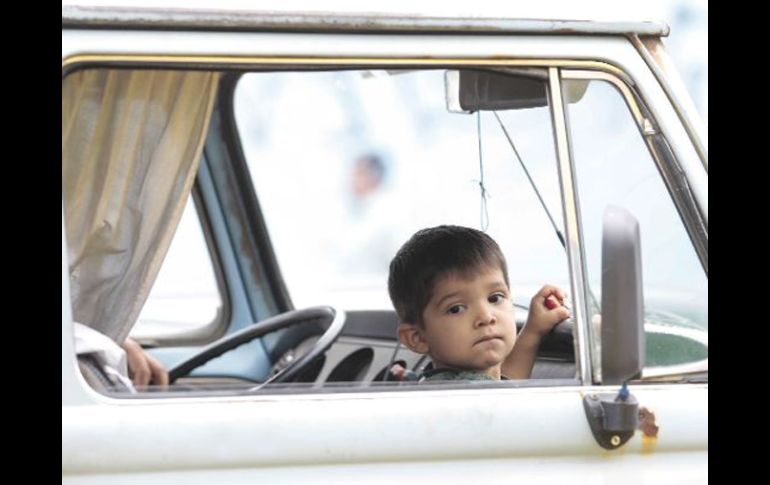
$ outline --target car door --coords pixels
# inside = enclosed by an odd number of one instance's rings
[[[685,182],[705,177],[691,168],[701,163],[666,94],[637,50],[624,37],[554,36],[543,35],[487,36],[322,33],[314,32],[275,33],[214,30],[208,32],[143,30],[63,30],[63,68],[65,76],[76,69],[157,69],[212,70],[228,75],[245,71],[258,74],[318,69],[341,74],[400,70],[426,72],[458,67],[480,69],[530,68],[537,71],[546,88],[547,138],[551,137],[553,199],[548,200],[565,237],[565,248],[553,241],[574,306],[575,373],[570,378],[516,382],[497,386],[338,387],[332,392],[325,388],[221,396],[204,393],[138,394],[129,399],[100,395],[85,384],[76,369],[73,349],[67,226],[63,211],[62,252],[62,472],[64,482],[149,480],[156,483],[184,480],[189,482],[322,479],[333,481],[398,478],[431,479],[450,476],[457,480],[542,480],[562,483],[566,474],[587,480],[629,479],[639,483],[707,479],[707,383],[689,382],[678,369],[659,369],[650,376],[675,382],[633,380],[629,390],[652,416],[658,433],[638,431],[619,450],[607,451],[595,442],[583,403],[590,394],[617,394],[619,386],[601,385],[597,334],[592,330],[591,283],[595,242],[587,227],[598,224],[581,201],[593,188],[581,186],[581,153],[578,148],[577,114],[570,113],[569,79],[611,76],[613,83],[634,93],[617,99],[635,102],[646,110],[638,117],[632,109],[631,126],[645,134],[648,122],[670,150],[666,156],[649,156],[658,176],[678,167],[686,172]],[[313,272],[293,262],[292,253],[313,251],[318,239],[303,238],[287,224],[297,220],[286,210],[281,190],[288,190],[282,171],[270,179],[270,170],[287,170],[288,159],[270,166],[249,165],[233,146],[224,149],[241,162],[240,170],[216,165],[212,151],[203,156],[234,185],[251,178],[252,187],[231,190],[232,203],[253,208],[256,195],[260,210],[240,219],[225,207],[220,223],[251,221],[264,239],[242,250],[214,241],[216,249],[231,252],[235,273],[254,263],[262,268],[237,281],[241,292],[250,293],[254,319],[272,315],[305,298],[308,304],[328,302],[330,297],[300,278]],[[476,159],[471,172],[480,178],[466,188],[475,204],[472,224],[505,224],[504,209],[484,208],[484,169],[476,170]],[[314,142],[313,119],[287,118],[267,118],[272,124],[290,123],[281,147],[300,151]],[[673,211],[698,210],[697,192],[672,201]],[[703,241],[695,220],[679,224],[686,241]],[[275,78],[287,90],[295,82],[296,95],[310,96],[299,79]],[[409,173],[416,182],[435,174],[414,162]],[[703,360],[703,349],[696,350],[693,359],[663,361],[661,367]],[[308,203],[326,193],[309,184],[302,192]],[[499,191],[490,190],[492,201],[505,203],[509,195],[503,185]],[[664,195],[673,190],[673,180],[660,178]],[[471,128],[483,118],[460,114]],[[511,155],[504,137],[493,145]],[[264,282],[255,292],[249,281]],[[317,117],[333,115],[321,107]],[[528,214],[541,209],[535,200]],[[525,223],[508,229],[528,230]],[[255,373],[268,371],[261,363]]]

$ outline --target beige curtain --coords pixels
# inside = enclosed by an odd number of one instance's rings
[[[177,226],[196,175],[214,101],[219,77],[218,73],[201,72],[99,69],[88,69],[68,75],[62,83],[62,174],[72,302],[74,320],[87,325],[121,343],[129,333],[149,293]]]

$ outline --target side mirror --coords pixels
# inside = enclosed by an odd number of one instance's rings
[[[626,210],[619,207],[609,206],[605,211],[603,222],[602,260],[601,323],[601,374],[602,384],[619,384],[629,379],[640,377],[644,366],[645,350],[645,338],[643,322],[643,299],[640,234],[638,221]]]

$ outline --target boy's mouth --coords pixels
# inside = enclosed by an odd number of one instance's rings
[[[487,335],[477,340],[474,344],[475,345],[485,342],[490,341],[499,340],[503,340],[502,336],[498,335]]]

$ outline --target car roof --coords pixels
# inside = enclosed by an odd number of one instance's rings
[[[513,8],[494,8],[494,4],[484,4],[483,9],[469,6],[464,9],[410,7],[398,2],[370,7],[371,11],[357,11],[342,4],[320,9],[316,4],[300,0],[281,3],[280,9],[256,9],[252,3],[236,0],[203,1],[190,5],[180,1],[160,0],[132,2],[131,6],[114,2],[82,0],[74,2],[62,1],[62,28],[182,29],[187,30],[225,30],[267,32],[295,31],[316,32],[383,33],[524,34],[559,35],[563,34],[668,36],[669,28],[665,23],[646,20],[616,20],[609,16],[617,14],[610,10],[603,15],[594,10],[588,15],[588,9],[569,8],[570,2],[566,2],[557,9],[547,2],[540,9],[541,2],[530,2],[534,5],[517,5]]]

